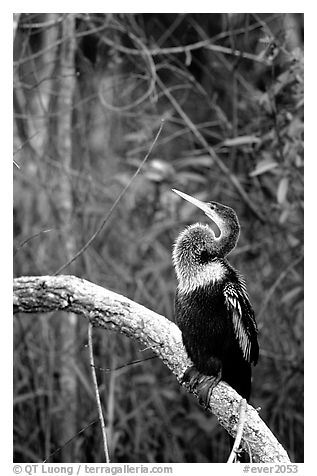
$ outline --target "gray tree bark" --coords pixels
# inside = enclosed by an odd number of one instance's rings
[[[14,312],[30,313],[60,310],[82,316],[91,322],[93,326],[123,333],[129,337],[140,341],[148,347],[150,347],[173,373],[180,383],[187,368],[192,365],[182,344],[181,332],[176,325],[164,317],[122,296],[82,279],[72,276],[61,276],[55,277],[45,276],[37,277],[14,278]],[[261,462],[265,463],[280,462],[286,463],[290,461],[286,451],[261,419],[258,413],[251,405],[247,405],[242,438],[242,446],[251,453],[253,462]],[[220,382],[213,392],[208,405],[208,410],[215,414],[219,422],[232,436],[236,435],[238,425],[241,396],[224,382]]]

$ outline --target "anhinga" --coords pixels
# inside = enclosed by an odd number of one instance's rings
[[[185,373],[184,380],[194,388],[199,385],[201,398],[206,404],[213,389],[221,379],[233,387],[244,398],[249,399],[251,386],[251,363],[257,364],[259,350],[257,338],[257,327],[243,277],[227,262],[226,257],[235,247],[239,236],[240,227],[236,213],[232,208],[215,202],[205,203],[177,190],[172,190],[180,196],[202,210],[212,221],[211,225],[196,223],[187,227],[178,237],[174,245],[173,258],[178,284],[175,300],[175,312],[176,322],[182,333],[183,344],[194,365]]]

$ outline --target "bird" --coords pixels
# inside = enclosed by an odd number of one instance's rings
[[[236,212],[230,207],[214,201],[206,203],[173,188],[175,193],[204,212],[210,220],[210,224],[202,223],[195,223],[188,226],[179,234],[173,246],[172,257],[177,279],[177,288],[175,296],[175,321],[181,331],[183,344],[193,364],[186,371],[183,377],[183,382],[198,391],[201,402],[206,406],[214,388],[222,379],[248,401],[250,397],[251,387],[251,364],[256,365],[259,356],[258,331],[254,313],[247,291],[244,277],[231,266],[226,257],[236,246],[240,232],[240,225]]]

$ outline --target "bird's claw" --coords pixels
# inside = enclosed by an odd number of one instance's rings
[[[214,388],[219,382],[221,378],[221,375],[215,376],[209,376],[202,374],[193,366],[186,370],[183,376],[182,381],[185,385],[197,394],[199,399],[199,403],[206,408],[208,407],[208,404]]]

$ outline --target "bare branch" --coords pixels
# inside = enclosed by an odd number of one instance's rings
[[[182,344],[181,333],[176,325],[164,317],[120,295],[82,279],[72,276],[43,276],[39,277],[23,277],[14,279],[14,312],[34,313],[61,310],[78,314],[86,318],[93,326],[118,331],[141,342],[152,349],[154,353],[158,355],[180,382],[187,368],[192,365]],[[261,419],[257,411],[251,405],[246,405],[245,418],[241,443],[242,447],[251,451],[253,462],[290,462],[287,453]],[[241,396],[225,383],[221,381],[213,392],[207,408],[218,418],[219,422],[234,438],[237,432],[240,412]]]
[[[235,462],[237,454],[240,444],[243,432],[244,425],[245,421],[245,414],[246,406],[247,404],[246,399],[242,399],[240,403],[240,408],[239,419],[236,436],[231,452],[228,459],[227,463],[231,463]]]
[[[107,436],[105,423],[103,415],[101,402],[99,392],[98,384],[95,369],[93,350],[92,335],[92,325],[89,321],[88,328],[88,340],[89,354],[91,370],[94,387],[98,412],[102,435],[103,439],[106,462],[110,464],[110,458],[109,454]]]
[[[153,56],[162,55],[169,55],[190,52],[197,49],[205,48],[215,52],[246,59],[266,64],[269,63],[259,55],[250,54],[246,52],[234,49],[220,45],[214,44],[212,38],[207,38],[209,39],[199,41],[193,44],[171,47],[166,48],[158,47],[160,48],[147,49],[148,54]],[[104,36],[103,35],[102,41],[108,45],[126,54],[139,56],[145,53],[139,49],[129,48],[121,45]],[[131,33],[121,26],[117,25],[111,25],[110,27],[126,33],[131,37]]]

